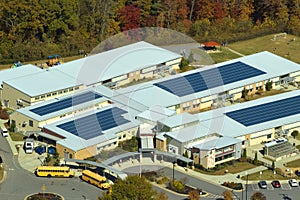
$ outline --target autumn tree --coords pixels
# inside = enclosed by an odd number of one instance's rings
[[[145,177],[141,177],[137,175],[133,176],[129,176],[124,180],[117,180],[113,186],[112,184],[112,192],[109,194],[104,194],[103,197],[99,197],[99,200],[110,200],[129,199],[138,199],[149,200],[154,198],[151,198],[157,195],[157,192],[152,189],[152,185],[147,181]]]
[[[232,191],[227,190],[226,189],[223,193],[224,200],[233,200],[233,196],[231,192]]]
[[[188,199],[191,200],[199,200],[200,198],[199,191],[197,190],[193,190],[189,192],[188,195]]]

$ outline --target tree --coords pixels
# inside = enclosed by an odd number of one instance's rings
[[[272,89],[273,81],[267,81],[266,86],[266,90],[269,91]]]
[[[291,133],[291,137],[292,135],[294,139],[299,135],[299,131],[295,130]]]
[[[263,193],[259,192],[255,192],[251,197],[251,200],[266,200],[266,198]]]
[[[165,194],[167,193],[161,192],[158,194],[158,200],[168,200],[168,196]]]
[[[227,190],[226,189],[223,193],[224,200],[233,200],[233,196],[231,192],[232,191]]]
[[[242,156],[243,158],[247,158],[247,152],[245,148],[243,151],[243,155]]]
[[[199,191],[197,190],[193,190],[189,192],[188,195],[188,199],[191,200],[199,200],[200,198]]]
[[[259,164],[258,163],[258,154],[259,153],[255,152],[255,157],[253,163],[255,165]]]
[[[104,194],[103,197],[100,197],[97,199],[102,200],[109,200],[130,199],[140,199],[147,200],[154,199],[151,197],[157,197],[157,192],[152,189],[152,185],[148,182],[147,181],[145,177],[141,177],[137,175],[133,176],[128,176],[125,180],[121,180],[121,179],[117,180],[113,186],[112,184],[111,193],[109,194]]]

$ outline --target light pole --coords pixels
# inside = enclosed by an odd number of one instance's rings
[[[246,194],[246,200],[247,200],[247,196],[248,186],[248,172],[246,170],[246,192],[245,190]]]
[[[175,176],[174,172],[174,168],[176,163],[176,161],[173,161],[172,165],[173,163],[173,180],[172,184],[174,184]]]

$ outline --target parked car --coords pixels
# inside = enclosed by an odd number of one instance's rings
[[[296,170],[295,173],[299,178],[300,176],[300,171],[298,170]]]
[[[262,180],[264,181],[260,181],[258,184],[261,189],[267,189],[267,185],[266,181]]]
[[[277,180],[273,180],[275,181],[271,181],[273,182],[271,183],[274,188],[280,188],[281,186],[280,182]]]
[[[46,152],[46,146],[43,146],[41,145],[39,146],[34,149],[36,153],[39,153],[37,154],[41,155]]]
[[[8,130],[6,128],[2,128],[1,131],[1,132],[4,137],[8,137]]]
[[[289,180],[289,183],[291,187],[297,187],[298,185],[298,183],[296,179],[293,179]]]

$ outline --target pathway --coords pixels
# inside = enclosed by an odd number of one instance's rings
[[[238,52],[230,48],[226,47],[227,50],[231,51],[231,52],[243,57],[244,55],[245,57],[245,55]]]

